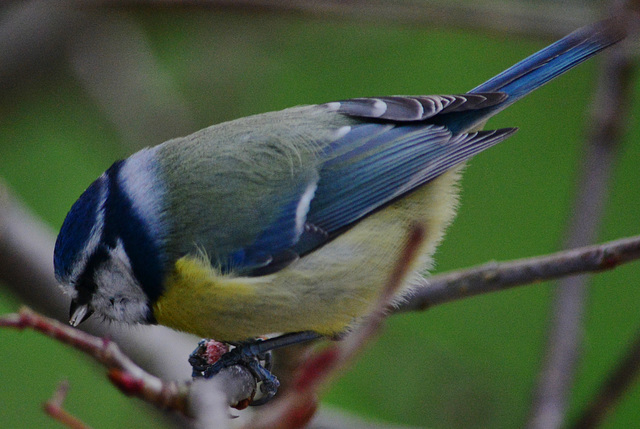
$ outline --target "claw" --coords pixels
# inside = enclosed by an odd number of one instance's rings
[[[263,396],[251,402],[250,406],[257,406],[266,404],[269,400],[273,398],[277,392],[280,385],[279,380],[272,373],[259,363],[257,360],[250,362],[248,368],[257,380],[261,381],[260,390]],[[269,356],[272,353],[268,352]]]

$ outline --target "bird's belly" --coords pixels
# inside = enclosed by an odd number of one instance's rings
[[[412,270],[419,272],[430,267],[432,255],[454,215],[457,202],[457,183],[460,168],[456,168],[383,209],[369,216],[340,236],[276,273],[260,277],[236,277],[217,273],[203,257],[187,256],[177,262],[174,271],[168,280],[165,293],[154,305],[154,314],[160,324],[204,337],[227,341],[238,341],[270,333],[312,330],[321,334],[332,335],[342,332],[370,312],[401,253],[411,225],[418,221],[425,226],[426,236],[418,260],[410,261]],[[407,291],[405,286],[399,296]]]

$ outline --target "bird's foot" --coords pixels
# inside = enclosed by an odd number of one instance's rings
[[[193,370],[192,375],[195,379],[200,377],[211,378],[224,369],[236,365],[241,365],[248,369],[254,377],[261,385],[260,389],[262,396],[258,399],[253,401],[250,405],[255,406],[265,404],[276,394],[280,384],[276,376],[270,372],[272,366],[271,351],[275,349],[319,338],[318,334],[307,331],[288,334],[265,340],[259,340],[238,344],[231,350],[217,342],[211,343],[210,340],[201,340],[196,348],[188,358]],[[220,354],[216,361],[217,356],[212,358],[212,343],[214,349],[213,355]]]

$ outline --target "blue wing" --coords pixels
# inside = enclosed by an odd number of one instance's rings
[[[307,228],[318,238],[317,230],[324,231],[325,240],[391,201],[436,178],[454,166],[507,138],[515,132],[514,128],[455,135],[443,126],[427,125],[398,126],[386,124],[368,124],[358,126],[328,149],[327,158],[321,169],[319,183],[307,217]],[[323,244],[305,237],[295,248],[298,253],[305,253],[313,249],[309,246]]]
[[[282,268],[302,254],[308,253],[380,207],[434,179],[449,169],[489,147],[509,137],[516,129],[507,129],[460,134],[453,134],[443,126],[365,123],[355,126],[345,135],[328,146],[322,155],[318,181],[301,184],[282,207],[280,214],[274,222],[268,226],[253,244],[233,254],[230,264],[233,268],[254,275],[264,275]]]

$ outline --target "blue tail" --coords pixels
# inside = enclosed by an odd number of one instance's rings
[[[623,39],[625,34],[619,20],[610,19],[598,22],[575,31],[549,46],[523,60],[484,83],[471,90],[470,93],[499,91],[508,93],[510,104],[574,67],[611,45]]]
[[[626,35],[623,18],[604,20],[579,29],[518,63],[470,91],[471,93],[492,92],[505,92],[508,96],[505,101],[495,106],[479,111],[467,113],[458,117],[461,122],[458,131],[465,131],[473,128],[482,123],[492,116],[546,83],[574,67],[611,45],[623,39]]]

